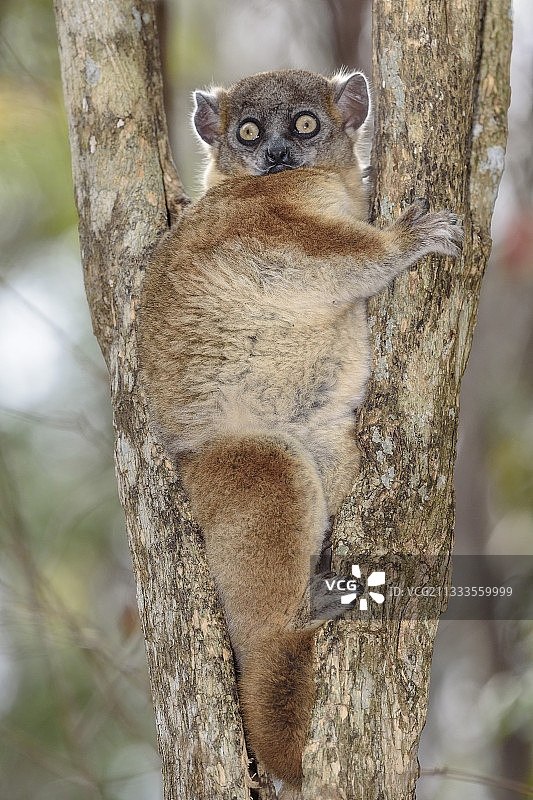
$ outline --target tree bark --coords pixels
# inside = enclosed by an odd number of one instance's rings
[[[244,800],[250,796],[244,737],[237,704],[231,649],[195,525],[171,464],[150,433],[145,397],[139,384],[134,319],[148,250],[187,201],[170,157],[165,123],[153,2],[146,0],[54,0],[69,128],[83,267],[94,330],[109,368],[116,440],[115,454],[119,491],[125,512],[146,646],[164,780],[165,800]],[[336,523],[336,558],[368,564],[387,551],[440,554],[431,579],[444,582],[453,529],[453,472],[459,385],[470,347],[481,278],[490,247],[490,218],[503,163],[511,28],[508,0],[418,3],[413,0],[374,1],[374,82],[377,89],[374,164],[377,168],[375,216],[386,222],[415,196],[427,196],[433,206],[448,206],[464,214],[466,235],[463,263],[432,259],[398,280],[393,290],[370,304],[370,323],[374,346],[374,374],[360,426],[363,465],[361,477]],[[343,798],[412,798],[418,770],[416,751],[425,716],[435,621],[398,621],[384,614],[367,622],[331,622],[317,640],[318,701],[305,761],[305,797],[314,798],[324,785]],[[274,797],[271,785],[265,779],[260,798]]]

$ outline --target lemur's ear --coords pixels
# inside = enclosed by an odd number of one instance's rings
[[[344,120],[344,127],[355,130],[360,127],[368,116],[369,106],[369,89],[366,77],[360,72],[348,74],[341,74],[336,76],[332,79],[335,90],[334,100]]]
[[[196,91],[193,94],[195,105],[193,120],[196,131],[203,141],[210,145],[214,145],[217,141],[220,133],[220,101],[219,97],[220,91],[215,89],[210,92]]]

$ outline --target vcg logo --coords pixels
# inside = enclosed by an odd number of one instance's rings
[[[351,570],[353,576],[355,580],[334,578],[326,581],[327,589],[332,592],[335,588],[340,592],[345,592],[341,597],[341,604],[346,605],[350,604],[359,597],[359,607],[362,612],[368,610],[368,600],[364,595],[368,592],[369,597],[377,604],[382,604],[385,599],[384,594],[370,590],[370,588],[381,586],[385,584],[385,571],[373,571],[368,577],[364,586],[360,582],[362,576],[359,565],[353,564]]]

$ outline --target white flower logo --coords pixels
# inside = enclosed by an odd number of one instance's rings
[[[369,576],[366,583],[366,587],[374,587],[383,585],[385,582],[385,571],[373,571]],[[382,593],[369,591],[369,595],[376,603],[381,604],[385,601],[385,597]],[[358,597],[358,593],[350,593],[341,597],[341,604],[348,604],[352,602]],[[361,579],[361,571],[359,565],[352,565],[352,575],[356,578]],[[359,601],[360,610],[365,611],[368,609],[368,603],[366,597],[361,597]]]

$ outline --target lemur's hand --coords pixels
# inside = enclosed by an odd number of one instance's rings
[[[429,202],[424,198],[420,198],[407,208],[395,222],[393,227],[401,229],[403,235],[410,234],[416,239],[412,244],[413,248],[420,251],[420,256],[431,253],[436,253],[447,256],[458,257],[461,252],[461,247],[464,235],[460,220],[456,214],[447,210],[429,212]]]

